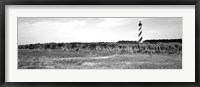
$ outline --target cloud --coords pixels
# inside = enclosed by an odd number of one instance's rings
[[[86,23],[85,21],[81,21],[73,20],[75,21],[64,22],[60,22],[46,21],[42,21],[35,23],[31,24],[27,23],[19,23],[18,28],[18,38],[20,42],[27,43],[42,42],[40,43],[48,42],[52,42],[60,40],[60,38],[66,38],[70,37],[67,35],[71,32],[76,32],[80,31],[81,27],[83,27],[87,24]]]
[[[104,27],[108,28],[113,27],[117,27],[125,25],[130,23],[130,20],[128,20],[124,18],[104,18],[104,21],[103,21],[96,26],[100,27]]]

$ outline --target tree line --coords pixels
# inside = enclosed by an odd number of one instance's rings
[[[171,40],[147,40],[142,43],[138,43],[137,41],[127,41],[109,42],[99,42],[83,43],[79,42],[67,43],[48,43],[40,44],[41,43],[34,44],[20,45],[19,44],[18,49],[32,49],[49,50],[56,50],[73,51],[83,51],[87,50],[104,51],[121,52],[136,53],[140,52],[141,53],[150,53],[148,52],[155,53],[181,53],[182,51],[182,40],[180,39],[175,39]]]

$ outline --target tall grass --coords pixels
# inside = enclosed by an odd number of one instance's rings
[[[65,46],[55,47],[57,46],[52,46],[48,48],[41,47],[37,45],[36,46],[34,49],[34,47],[32,47],[36,45],[30,45],[32,46],[30,47],[26,47],[26,45],[21,45],[20,44],[19,49],[26,49],[39,50],[43,50],[54,51],[54,52],[62,50],[68,52],[90,52],[90,53],[94,51],[99,52],[119,53],[140,53],[159,54],[159,53],[164,54],[172,54],[176,53],[177,54],[181,54],[182,50],[182,43],[176,42],[171,42],[169,43],[140,43],[142,44],[134,43],[88,43],[76,43],[72,45],[70,44],[65,44]],[[54,45],[56,45],[55,43]],[[25,47],[22,47],[23,46]],[[38,47],[40,48],[37,48]],[[52,47],[54,48],[51,48]]]
[[[37,44],[36,48],[34,44],[32,44],[30,49],[28,45],[20,45],[18,48],[18,69],[181,69],[182,67],[182,43],[178,42],[174,42],[166,43],[158,42],[160,43],[106,43],[84,43],[66,44],[62,44],[57,47],[58,44],[53,44],[56,46],[45,46],[44,44]],[[94,59],[97,57],[101,57],[104,56],[109,56],[109,58],[107,59]],[[39,46],[44,45],[44,47]],[[43,48],[46,47],[48,48]],[[81,59],[76,59],[79,58]]]

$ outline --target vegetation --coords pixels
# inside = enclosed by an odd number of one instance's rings
[[[181,69],[182,67],[182,41],[181,39],[177,39],[175,40],[147,40],[142,43],[139,43],[135,41],[128,41],[108,42],[104,42],[84,43],[75,42],[77,43],[53,43],[35,44],[19,45],[18,48],[18,69]]]
[[[122,52],[129,53],[160,53],[164,54],[163,53],[167,54],[180,53],[182,52],[182,43],[181,39],[176,39],[178,40],[148,40],[143,42],[145,43],[140,43],[140,44],[135,41],[126,41],[110,42],[106,42],[82,43],[78,42],[76,43],[51,43],[39,44],[41,43],[36,44],[20,45],[19,44],[18,49],[30,49],[47,50],[62,50],[70,52],[79,51],[83,51],[88,50],[93,51],[91,50],[100,51],[108,51],[116,53]]]
[[[20,50],[19,53],[18,65],[18,69],[182,69],[182,60],[181,55],[173,54],[174,55],[152,54],[153,55],[145,54],[133,54],[135,55],[127,54],[118,54],[107,56],[101,56],[95,55],[97,56],[87,55],[83,55],[83,53],[78,54],[77,52],[70,53],[64,54],[64,52],[59,52],[55,53],[51,51],[45,52],[44,50],[43,52],[39,51],[34,51],[35,54],[32,53],[32,50],[26,51]],[[69,54],[70,56],[66,55]],[[35,53],[35,52],[39,52],[37,53]],[[48,54],[48,56],[45,55]]]

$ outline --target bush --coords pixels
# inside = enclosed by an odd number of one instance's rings
[[[152,43],[146,42],[142,43],[128,42],[123,41],[119,42],[115,42],[117,43],[111,42],[106,42],[88,43],[52,43],[38,44],[20,45],[19,44],[18,49],[38,49],[42,50],[43,49],[48,50],[46,49],[53,50],[60,50],[64,49],[66,51],[88,51],[86,50],[93,51],[103,51],[115,53],[150,53],[157,54],[159,53],[166,54],[181,53],[182,51],[182,43],[180,42],[172,42],[170,41],[166,42]]]

